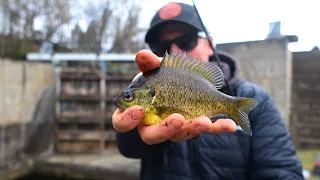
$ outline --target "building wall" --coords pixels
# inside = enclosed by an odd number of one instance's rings
[[[261,86],[273,97],[276,104],[279,109],[287,127],[288,127],[289,117],[290,112],[291,82],[291,69],[292,65],[291,53],[288,49],[288,42],[284,39],[272,39],[268,40],[260,41],[243,42],[223,44],[218,44],[217,49],[224,51],[230,54],[239,60],[241,70],[240,74],[241,78],[253,83],[257,84]]]
[[[297,52],[293,53],[293,74],[292,97],[292,105],[290,126],[292,131],[293,138],[295,145],[299,148],[320,148],[320,115],[319,111],[320,107],[320,51],[310,52]]]

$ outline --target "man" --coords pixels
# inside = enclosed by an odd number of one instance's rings
[[[249,117],[253,134],[251,138],[241,130],[237,130],[234,122],[227,119],[220,119],[212,124],[208,117],[198,117],[190,123],[185,123],[184,118],[178,114],[173,114],[166,119],[161,124],[149,126],[138,125],[144,114],[143,108],[138,106],[131,107],[122,113],[118,108],[113,115],[113,124],[117,132],[117,141],[120,152],[128,158],[141,158],[141,179],[152,180],[158,180],[177,179],[181,180],[208,179],[234,179],[238,180],[251,179],[263,180],[268,179],[276,180],[293,179],[297,180],[303,179],[301,165],[291,141],[291,137],[284,125],[279,112],[271,98],[262,88],[245,81],[238,79],[239,68],[236,60],[225,54],[217,52],[223,62],[223,71],[236,96],[255,98],[260,104],[250,112]],[[212,51],[208,42],[203,35],[204,30],[192,6],[181,3],[169,3],[158,11],[151,22],[151,26],[146,35],[146,41],[154,53],[144,50],[137,53],[136,62],[142,73],[157,67],[160,63],[158,56],[163,56],[166,50],[176,52],[180,49],[202,61],[209,61],[209,57],[216,53]],[[228,88],[224,87],[221,91],[230,95]]]

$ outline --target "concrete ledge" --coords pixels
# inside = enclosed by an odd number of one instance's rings
[[[97,179],[120,180],[139,180],[140,160],[134,159],[129,159],[122,156],[116,149],[105,151],[105,152],[101,154],[81,154],[74,155],[70,154],[54,154],[40,159],[35,162],[34,167],[34,172],[41,175],[51,175],[55,177],[59,177],[81,179]]]

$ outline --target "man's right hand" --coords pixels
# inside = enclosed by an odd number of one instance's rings
[[[127,132],[132,130],[138,127],[138,131],[141,138],[144,142],[150,145],[153,144],[157,144],[169,140],[175,142],[179,141],[183,141],[207,132],[208,133],[236,132],[236,126],[235,122],[229,119],[220,119],[212,123],[208,117],[203,116],[193,119],[190,123],[185,121],[184,117],[180,114],[175,113],[169,116],[159,124],[152,125],[148,126],[140,124],[144,116],[144,111],[143,107],[135,105],[123,111],[117,108],[112,117],[113,127],[119,132]],[[136,62],[141,72],[145,72],[151,70],[160,66],[160,62],[159,57],[147,50],[142,50],[137,53],[136,58]]]

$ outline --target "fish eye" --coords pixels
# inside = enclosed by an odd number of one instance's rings
[[[132,91],[125,91],[123,94],[123,98],[124,100],[129,102],[133,100],[134,98],[134,93],[133,95]]]

